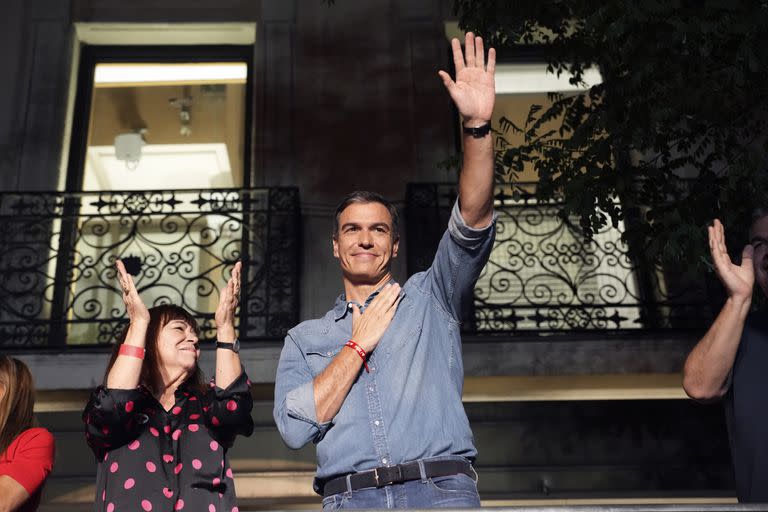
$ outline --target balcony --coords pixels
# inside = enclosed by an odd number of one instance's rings
[[[148,306],[172,302],[184,306],[199,319],[202,339],[214,338],[213,317],[220,287],[224,285],[236,260],[243,261],[243,298],[238,322],[243,341],[278,337],[298,321],[298,269],[300,238],[298,190],[294,188],[265,188],[261,189],[173,190],[77,193],[46,192],[40,193],[0,193],[0,343],[7,348],[53,347],[111,344],[125,324],[126,318],[114,263],[120,257],[135,277],[137,287]]]
[[[698,330],[714,317],[707,288],[708,279],[630,256],[629,248],[621,239],[623,222],[616,228],[608,226],[589,240],[585,240],[576,220],[561,218],[557,201],[544,204],[537,202],[530,193],[536,184],[520,183],[515,185],[515,197],[500,186],[495,197],[495,208],[498,214],[496,239],[490,258],[476,285],[474,304],[463,314],[465,334],[513,333],[522,335],[551,333],[617,331],[636,333],[662,329]],[[426,269],[431,262],[457,194],[456,184],[409,184],[406,198],[408,266],[411,273]]]

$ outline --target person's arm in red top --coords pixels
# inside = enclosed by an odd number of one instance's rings
[[[0,512],[13,511],[17,510],[33,495],[42,487],[53,466],[54,450],[54,438],[47,430],[40,428],[33,428],[22,433],[10,445],[0,465]]]

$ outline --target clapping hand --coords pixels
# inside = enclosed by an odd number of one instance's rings
[[[230,278],[225,287],[221,289],[219,303],[214,316],[217,332],[218,340],[224,342],[231,342],[236,339],[235,326],[235,313],[239,303],[241,284],[241,276],[242,264],[239,260],[234,266]]]
[[[123,292],[122,296],[131,325],[148,325],[150,318],[149,312],[139,295],[132,277],[126,270],[122,261],[118,259],[115,264],[118,272],[118,278]]]
[[[726,288],[729,298],[747,300],[751,299],[755,278],[755,273],[753,263],[753,257],[754,249],[752,245],[745,246],[742,253],[742,260],[740,265],[733,264],[728,253],[726,245],[723,224],[715,218],[713,226],[708,227],[709,247],[717,276]]]

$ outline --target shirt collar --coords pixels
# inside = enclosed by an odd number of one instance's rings
[[[345,293],[343,293],[337,297],[333,310],[335,321],[338,321],[345,317],[351,309],[353,304],[360,306],[361,305],[353,301],[347,301]],[[390,284],[396,281],[390,277],[390,280],[377,289],[368,296],[364,305],[360,308],[363,312],[370,303],[380,292],[386,284]]]

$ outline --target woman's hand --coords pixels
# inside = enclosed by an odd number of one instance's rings
[[[136,288],[132,276],[126,270],[122,261],[118,259],[115,264],[118,272],[118,278],[123,292],[122,296],[131,325],[148,326],[150,319],[150,313],[140,297]]]
[[[219,303],[214,316],[218,341],[227,343],[232,342],[237,338],[235,331],[235,313],[238,306],[241,286],[241,274],[242,264],[239,260],[234,266],[229,280],[226,286],[221,289]]]

